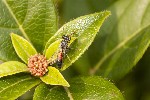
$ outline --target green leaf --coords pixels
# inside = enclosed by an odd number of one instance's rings
[[[60,44],[62,40],[63,39],[58,39],[60,40],[57,40],[50,45],[47,49],[45,55],[47,59],[49,59],[53,56],[54,56],[53,59],[56,59],[59,48]],[[73,41],[75,41],[76,38],[74,37],[72,37],[69,44],[67,45],[70,46]]]
[[[1,78],[0,79],[0,100],[12,100],[16,99],[23,94],[33,87],[40,83],[40,80],[32,77],[29,75],[21,73],[22,74],[18,74],[14,75]]]
[[[95,43],[91,47],[88,52],[90,57],[92,61],[90,62],[93,62],[91,66],[94,66],[93,72],[99,75],[101,75],[105,77],[109,77],[109,78],[114,80],[118,80],[128,73],[136,64],[141,58],[148,47],[150,42],[150,29],[149,31],[150,25],[150,13],[149,15],[150,7],[149,0],[138,0],[130,0],[130,2],[125,0],[122,0],[117,2],[112,6],[108,9],[112,11],[112,15],[103,26],[101,32],[100,30],[101,35],[96,39]],[[94,63],[98,62],[97,63],[97,64]]]
[[[64,70],[68,67],[80,57],[89,46],[90,46],[94,39],[101,26],[104,21],[110,14],[110,12],[109,11],[105,11],[103,12],[97,13],[84,16],[78,18],[70,22],[69,22],[60,28],[55,35],[51,38],[50,39],[46,45],[46,48],[44,49],[47,49],[51,43],[55,42],[56,40],[61,39],[62,35],[67,34],[67,35],[71,35],[71,37],[77,37],[77,39],[70,45],[71,50],[67,53],[68,57],[65,58],[63,64],[62,69],[60,70]]]
[[[33,46],[26,40],[20,36],[17,35],[13,33],[11,33],[11,35],[12,43],[17,54],[25,63],[28,63],[28,59],[33,55],[37,54],[37,53]]]
[[[47,74],[42,77],[40,77],[41,80],[47,84],[54,85],[60,85],[69,87],[70,86],[67,81],[66,81],[62,75],[59,71],[59,70],[54,67],[49,67],[48,70],[49,70]]]
[[[124,100],[124,99],[121,93],[116,87],[115,85],[108,81],[98,76],[93,76],[91,77],[80,77],[72,79],[70,83],[71,87],[67,88],[65,86],[64,90],[62,87],[52,87],[54,88],[44,85],[44,84],[37,87],[34,96],[34,100],[52,100],[50,99],[55,98],[55,100],[60,100],[61,97],[63,98],[61,100]]]
[[[1,64],[0,65],[0,78],[4,76],[10,75],[22,72],[28,71],[28,69],[26,65],[20,62],[16,61],[8,61],[10,62],[5,62]]]
[[[143,28],[134,33],[133,34],[130,38],[126,39],[125,41],[121,43],[108,55],[109,57],[109,59],[106,55],[107,60],[107,64],[106,61],[102,66],[104,67],[100,68],[104,70],[102,71],[101,69],[100,73],[107,77],[111,78],[115,80],[119,79],[129,72],[133,67],[141,58],[149,46],[150,42],[149,37],[150,39],[150,25]],[[114,60],[113,62],[110,60]],[[115,51],[115,55],[114,53]]]
[[[75,99],[73,100],[81,100],[85,99],[90,100],[94,99],[95,100],[124,100],[124,99],[121,93],[116,87],[115,85],[108,81],[98,76],[91,76],[89,77],[80,77],[72,79],[70,83],[71,87],[69,89],[70,93],[71,93],[73,98]]]
[[[26,0],[0,0],[0,60],[5,61],[15,60],[19,60],[15,52],[11,42],[10,36],[9,34],[13,32],[14,33],[16,33],[24,37],[34,45],[38,52],[41,52],[44,48],[45,44],[52,35],[57,31],[58,21],[57,16],[54,5],[52,1],[53,0],[37,0],[33,2],[34,1]]]
[[[44,84],[40,84],[35,90],[33,100],[69,100],[69,97],[68,99],[67,94],[63,87],[59,86],[55,86],[53,89],[51,86]]]
[[[47,59],[49,59],[56,53],[61,42],[61,38],[60,40],[58,40],[52,43],[47,49],[45,55]]]

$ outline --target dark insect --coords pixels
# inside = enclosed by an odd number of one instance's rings
[[[55,64],[59,67],[57,68],[61,68],[63,63],[63,59],[69,49],[68,44],[70,43],[71,37],[72,36],[67,35],[63,35],[62,38],[63,39],[60,44],[59,49],[57,56],[57,59],[53,60],[53,58],[50,62],[49,60],[49,65],[51,65]]]
[[[61,68],[62,67],[63,59],[64,55],[62,50],[60,51],[59,52],[57,56],[56,65],[57,63],[58,68]]]
[[[56,64],[57,64],[58,68],[61,68],[63,63],[63,59],[67,52],[69,48],[68,45],[70,43],[71,37],[68,35],[63,35],[62,38],[64,40],[61,41],[60,48],[59,52],[58,52]]]

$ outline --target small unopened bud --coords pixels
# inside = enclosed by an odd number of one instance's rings
[[[28,66],[29,70],[33,76],[37,76],[42,77],[40,76],[46,75],[44,74],[48,71],[47,66],[48,68],[48,63],[45,56],[43,55],[37,54],[32,56],[31,56],[28,61]]]

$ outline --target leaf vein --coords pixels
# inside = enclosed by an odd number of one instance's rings
[[[22,26],[19,22],[11,9],[8,4],[6,0],[2,0],[6,7],[9,11],[12,16],[18,25],[21,32],[26,39],[30,42],[31,42],[25,31]]]
[[[100,60],[96,66],[94,68],[92,74],[91,72],[92,75],[95,74],[95,73],[99,68],[107,59],[108,58],[113,54],[119,49],[123,46],[130,40],[139,34],[140,32],[141,31],[146,28],[150,26],[150,24],[148,25],[146,25],[146,26],[139,29],[127,38],[116,46],[116,47],[105,56],[101,59]]]
[[[59,87],[60,86],[56,86],[54,87],[50,89],[49,88],[49,92],[50,92],[54,89]],[[47,99],[49,95],[50,94],[47,94],[44,100],[48,100]]]
[[[32,79],[31,76],[30,78],[26,78],[15,83],[2,89],[0,92],[1,93],[5,90],[11,87],[24,81]]]
[[[68,96],[70,99],[70,100],[74,100],[72,95],[69,89],[70,88],[64,87],[65,91],[67,92]]]
[[[30,54],[25,50],[24,49],[18,40],[14,38],[16,40],[20,47],[25,53],[25,55],[26,53],[29,58],[30,56]],[[21,59],[22,59],[22,58],[21,57]]]

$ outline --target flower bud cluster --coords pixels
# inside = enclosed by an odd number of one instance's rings
[[[40,76],[46,75],[44,74],[48,71],[47,67],[48,69],[48,61],[47,61],[45,56],[43,55],[37,54],[35,55],[30,57],[28,61],[28,66],[29,70],[33,76],[37,76],[42,77]]]

